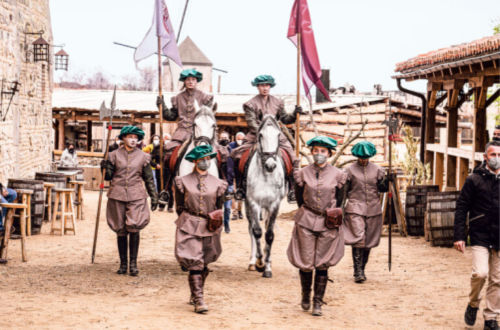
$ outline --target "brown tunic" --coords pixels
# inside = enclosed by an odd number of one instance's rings
[[[242,145],[232,151],[231,157],[235,159],[239,159],[243,153],[254,145],[256,141],[256,136],[260,123],[260,118],[265,115],[269,114],[283,120],[284,117],[291,118],[293,115],[285,113],[283,100],[273,96],[270,94],[266,101],[264,97],[259,94],[251,99],[243,105],[246,120],[250,130],[245,137]],[[295,153],[293,148],[283,132],[280,136],[280,148],[285,149],[292,159],[292,163],[295,159]]]
[[[150,156],[136,148],[129,152],[123,146],[109,154],[109,161],[114,165],[115,169],[108,193],[107,212],[106,211],[108,226],[119,235],[126,235],[127,232],[136,232],[144,228],[149,222],[150,218],[150,214],[147,202],[147,195],[142,176],[142,171],[145,166],[149,166]]]
[[[324,224],[325,220],[323,216],[318,215],[307,209],[302,205],[297,212],[295,216],[295,224],[292,235],[292,238],[287,251],[289,261],[296,267],[306,271],[310,271],[316,268],[324,269],[335,265],[340,261],[344,254],[344,246],[343,225],[338,229],[329,230]],[[322,211],[331,207],[335,207],[337,202],[335,195],[337,188],[342,188],[346,182],[347,178],[347,174],[341,170],[328,164],[322,168],[312,164],[300,170],[295,168],[294,175],[296,183],[299,187],[303,187],[303,196],[304,204],[312,208]]]
[[[377,181],[382,180],[385,176],[383,169],[377,165],[370,162],[365,166],[361,166],[356,162],[347,168],[349,187],[347,195],[348,200],[345,209],[346,215],[344,219],[345,231],[344,235],[346,244],[358,247],[370,248],[378,246],[380,239],[382,224],[382,209],[380,201],[380,195],[377,188]]]
[[[217,209],[216,203],[217,198],[221,197],[225,192],[227,188],[227,182],[221,180],[211,175],[201,175],[195,171],[192,173],[182,177],[175,177],[175,184],[176,188],[184,197],[184,210],[176,221],[177,229],[176,233],[175,256],[179,263],[188,270],[202,270],[208,264],[217,260],[222,251],[220,242],[221,228],[213,232],[208,231],[207,226],[207,219],[192,214],[207,214]]]
[[[178,109],[178,117],[179,117],[177,129],[173,134],[172,138],[166,146],[166,151],[171,151],[191,137],[194,120],[196,111],[194,106],[196,101],[199,105],[211,106],[213,102],[213,95],[208,94],[196,89],[192,91],[186,89],[186,90],[171,98],[172,107]]]

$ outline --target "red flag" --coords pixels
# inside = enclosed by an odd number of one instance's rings
[[[320,78],[321,78],[322,73],[315,42],[314,34],[312,28],[312,24],[308,7],[307,0],[295,0],[291,14],[287,36],[297,47],[297,33],[301,33],[301,38],[302,72],[302,78],[306,95],[311,102],[311,95],[310,90],[313,85],[329,100],[331,101],[329,95],[324,86]]]

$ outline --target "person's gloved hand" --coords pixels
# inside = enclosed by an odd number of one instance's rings
[[[295,107],[294,114],[297,115],[295,114],[299,114],[303,115],[306,114],[303,110],[303,109],[300,105],[296,105]]]
[[[109,168],[110,166],[111,165],[112,165],[110,161],[108,160],[101,160],[100,165],[101,170],[105,168]]]
[[[151,200],[151,211],[154,212],[158,207],[158,202],[156,201]]]
[[[157,96],[156,104],[158,108],[161,104],[163,106],[165,105],[163,97],[163,95],[161,96]]]

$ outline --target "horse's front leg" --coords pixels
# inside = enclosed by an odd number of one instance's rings
[[[279,208],[279,204],[277,204],[269,214],[265,236],[266,245],[264,250],[265,258],[265,270],[263,273],[263,277],[268,278],[272,278],[271,259],[271,252],[272,244],[274,240],[274,227],[276,219],[278,214]]]
[[[251,238],[251,256],[248,269],[251,270],[257,270],[261,273],[264,269],[264,264],[262,260],[262,255],[260,243],[260,239],[262,235],[262,230],[259,223],[260,207],[256,203],[252,202],[247,198],[245,202],[245,206],[246,214],[248,222],[249,234]]]

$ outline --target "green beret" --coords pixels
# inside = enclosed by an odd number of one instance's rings
[[[275,80],[271,75],[259,75],[251,82],[252,86],[256,86],[260,84],[270,84],[272,88],[273,87],[276,85]]]
[[[371,157],[375,155],[377,151],[376,152],[376,148],[374,144],[368,141],[361,141],[356,144],[352,147],[351,152],[354,156],[359,158],[366,159]]]
[[[311,147],[318,146],[327,148],[331,150],[336,150],[337,142],[335,139],[329,137],[323,136],[317,136],[306,142],[307,146]]]
[[[185,157],[185,159],[191,162],[194,162],[195,160],[209,156],[210,158],[214,158],[217,154],[218,153],[213,151],[212,146],[208,145],[199,145],[192,149]]]
[[[139,141],[143,139],[145,134],[143,130],[135,126],[130,125],[128,126],[124,126],[121,130],[119,135],[119,139],[123,139],[126,135],[130,134],[134,134],[138,136],[138,139]]]
[[[188,77],[192,77],[196,78],[197,82],[200,82],[203,78],[203,74],[195,69],[186,69],[182,71],[180,75],[179,81],[185,81]]]

